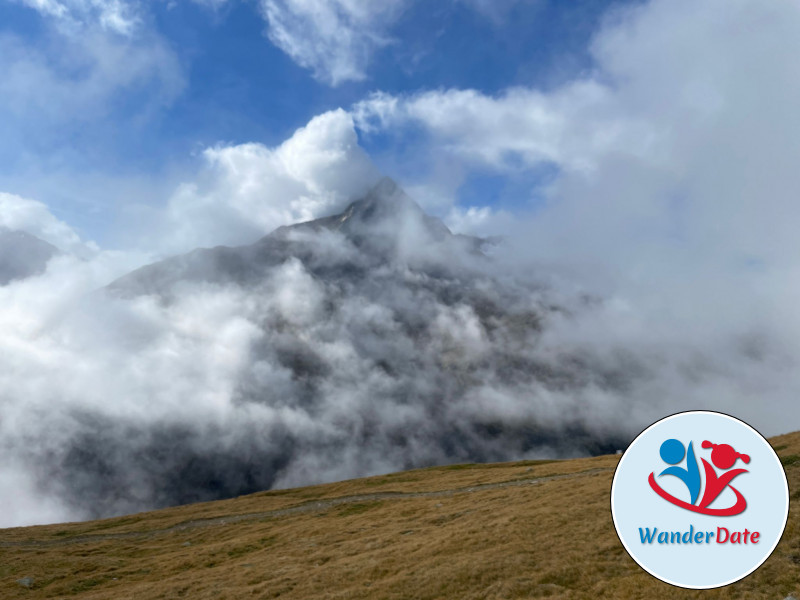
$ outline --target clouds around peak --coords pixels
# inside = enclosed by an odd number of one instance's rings
[[[164,250],[185,251],[194,247],[221,244],[239,245],[251,242],[280,226],[332,214],[368,190],[379,178],[379,172],[359,144],[351,116],[340,108],[315,117],[280,145],[271,148],[259,143],[214,146],[203,151],[203,167],[195,179],[180,185],[169,201],[165,226],[168,232],[164,237],[171,245]]]
[[[577,281],[608,299],[592,324],[583,322],[570,333],[562,329],[551,339],[559,345],[570,338],[586,350],[603,347],[608,355],[637,348],[641,354],[661,357],[650,365],[654,373],[674,372],[641,397],[666,397],[679,387],[704,407],[711,396],[726,397],[739,415],[778,429],[797,382],[786,379],[786,359],[795,354],[800,324],[797,313],[799,257],[793,225],[800,217],[796,196],[800,176],[791,159],[800,152],[800,124],[795,107],[800,104],[800,69],[790,57],[800,53],[800,8],[793,4],[712,1],[700,3],[656,0],[612,13],[594,36],[590,49],[594,68],[551,90],[518,87],[495,93],[460,88],[373,96],[354,106],[353,113],[369,145],[390,149],[407,135],[415,140],[413,158],[393,155],[399,165],[412,161],[417,182],[435,187],[438,176],[459,170],[516,179],[551,164],[551,173],[505,201],[516,202],[515,219],[494,223],[496,232],[511,237],[509,261],[522,256],[536,261],[538,271]],[[707,367],[697,380],[686,356],[701,357]],[[752,409],[747,397],[759,397],[769,408]]]
[[[495,94],[455,89],[402,94],[376,94],[353,107],[354,118],[366,137],[383,135],[393,139],[409,130],[420,132],[415,157],[426,156],[431,164],[444,161],[466,168],[514,176],[551,163],[560,175],[540,181],[539,196],[545,200],[530,205],[539,212],[541,251],[564,253],[553,235],[574,239],[573,251],[618,253],[609,263],[644,255],[630,252],[631,242],[663,250],[679,243],[684,249],[692,244],[711,260],[741,261],[747,256],[779,265],[795,255],[793,236],[784,217],[796,209],[792,197],[800,182],[787,157],[798,154],[798,123],[794,108],[800,101],[800,72],[795,61],[779,59],[799,52],[800,9],[790,4],[753,5],[747,2],[672,3],[657,1],[613,14],[595,36],[591,48],[595,69],[549,92],[521,86]],[[750,21],[766,24],[764,29],[749,28]]]
[[[240,438],[250,465],[254,439],[273,457],[288,449],[286,430],[304,433],[303,439],[330,441],[351,454],[319,451],[281,480],[288,486],[317,478],[346,477],[407,465],[407,453],[389,454],[374,433],[386,424],[424,433],[433,421],[413,418],[409,404],[390,400],[424,391],[456,415],[490,415],[490,422],[578,414],[601,426],[605,419],[635,427],[676,410],[702,407],[733,412],[770,434],[797,428],[800,257],[796,242],[798,171],[793,159],[800,151],[798,64],[800,11],[793,3],[655,0],[610,16],[591,44],[592,68],[550,89],[519,85],[498,91],[473,87],[375,94],[346,112],[325,106],[283,142],[237,141],[203,145],[199,165],[174,192],[149,205],[155,214],[139,241],[167,254],[201,246],[246,244],[280,225],[333,213],[372,184],[380,167],[404,182],[412,196],[458,229],[484,228],[509,235],[509,244],[496,250],[495,276],[546,279],[554,295],[576,299],[576,306],[554,312],[528,347],[515,326],[491,345],[476,313],[458,301],[441,307],[402,287],[366,286],[391,303],[377,306],[358,294],[327,299],[330,292],[295,260],[286,261],[255,293],[215,286],[191,288],[167,307],[151,298],[94,302],[76,311],[88,293],[125,270],[109,254],[54,265],[42,276],[1,288],[0,385],[17,394],[0,426],[16,451],[0,470],[0,494],[29,493],[30,502],[9,501],[8,524],[83,516],[47,502],[28,480],[38,475],[49,482],[53,463],[65,459],[73,435],[86,429],[87,408],[103,418],[87,426],[105,430],[107,439],[133,439],[150,425],[199,423],[214,435],[179,438],[227,474],[230,455],[213,453]],[[509,378],[444,405],[424,375],[438,360],[464,366],[464,381],[497,375],[474,368],[476,357],[488,365],[502,352],[522,347],[555,366],[576,365],[570,379],[582,392],[539,390]],[[31,231],[60,246],[76,243],[76,234],[37,203],[5,194],[0,197],[0,224]],[[334,386],[325,389],[327,412],[314,414],[290,403],[307,380],[293,378],[291,364],[314,367],[318,353],[333,366]],[[396,349],[407,353],[408,385],[396,387],[390,370],[360,359],[358,351],[377,357]],[[487,180],[524,182],[495,195],[473,190],[474,207],[450,207],[478,173]],[[430,324],[432,335],[420,353],[404,341],[396,310]],[[241,408],[241,388],[273,393],[275,406]],[[175,453],[142,454],[137,447],[120,461],[150,468]],[[120,469],[124,489],[132,490],[129,510],[139,506],[137,470]],[[379,442],[367,451],[349,445],[362,434]],[[169,444],[184,429],[152,429]],[[503,288],[486,283],[475,288],[493,295]],[[167,469],[151,481],[172,481]],[[522,305],[535,298],[521,287]],[[348,16],[358,5],[339,2]],[[426,448],[411,438],[411,452]],[[267,306],[267,320],[253,309]],[[513,306],[501,294],[498,306]],[[291,12],[301,4],[281,4]]]

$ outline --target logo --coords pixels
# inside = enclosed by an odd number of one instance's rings
[[[611,492],[612,516],[617,533],[626,551],[645,571],[669,584],[690,589],[709,589],[731,584],[753,572],[769,557],[782,536],[788,515],[789,499],[786,477],[779,459],[766,439],[749,425],[729,415],[707,411],[692,411],[669,416],[653,424],[638,435],[623,454],[615,472]]]
[[[657,494],[669,502],[684,509],[706,515],[731,516],[742,513],[747,507],[746,499],[739,490],[731,485],[732,480],[749,471],[742,468],[730,469],[739,459],[746,464],[750,462],[749,455],[737,452],[730,444],[715,444],[707,440],[703,441],[701,447],[705,449],[712,449],[710,456],[713,466],[704,458],[701,458],[704,470],[704,478],[700,471],[691,441],[687,450],[682,442],[673,438],[662,442],[660,449],[660,455],[663,461],[671,466],[663,470],[658,476],[670,475],[676,477],[685,484],[690,496],[690,503],[680,499],[667,492],[656,482],[655,473],[651,472],[648,478],[649,485]],[[727,487],[735,493],[736,501],[734,505],[724,508],[708,508]],[[705,493],[700,498],[700,491],[705,479]],[[685,456],[686,467],[677,466],[684,461]],[[718,474],[714,467],[726,472]]]

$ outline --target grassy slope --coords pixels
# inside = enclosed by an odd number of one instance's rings
[[[792,593],[800,598],[800,516],[793,506],[784,537],[773,556],[753,575],[723,590],[692,592],[670,587],[645,574],[628,558],[614,532],[609,509],[610,483],[618,457],[608,456],[570,461],[466,465],[426,469],[312,487],[263,493],[226,501],[187,506],[102,521],[0,530],[0,598],[277,598],[613,598],[783,598]],[[800,432],[771,439],[785,463],[793,500],[800,497]],[[15,582],[28,575],[35,580],[30,590]]]

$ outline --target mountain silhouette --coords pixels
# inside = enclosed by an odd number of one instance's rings
[[[144,303],[165,317],[190,323],[172,330],[156,354],[193,353],[218,355],[235,366],[216,400],[224,417],[210,417],[175,409],[178,420],[128,421],[97,413],[74,413],[75,433],[61,447],[61,458],[43,477],[74,505],[97,516],[239,495],[272,487],[347,478],[398,469],[449,463],[509,460],[529,456],[560,456],[611,451],[623,445],[626,433],[587,417],[585,390],[611,390],[625,386],[629,374],[616,362],[593,361],[589,356],[560,355],[539,348],[549,321],[565,313],[527,273],[519,278],[484,252],[485,240],[453,233],[439,220],[428,215],[390,179],[386,179],[335,215],[279,228],[250,245],[200,249],[143,267],[111,283],[105,291],[114,300],[148,298]],[[198,390],[176,376],[175,393],[164,402],[190,408]],[[245,346],[215,338],[214,326],[248,332]],[[216,320],[217,308],[223,307],[224,319],[206,324],[207,315]],[[199,335],[192,323],[202,323]]]
[[[49,260],[60,253],[56,247],[26,232],[0,227],[0,286],[43,273]]]
[[[246,287],[258,283],[270,269],[293,257],[299,259],[316,277],[333,278],[365,276],[370,269],[400,260],[421,268],[434,268],[435,255],[467,262],[483,258],[482,249],[489,243],[481,238],[454,234],[438,219],[428,215],[390,178],[385,177],[364,197],[351,203],[343,212],[314,220],[281,227],[252,244],[237,247],[219,246],[212,248],[202,248],[143,267],[113,282],[109,287],[112,291],[127,296],[143,294],[168,295],[174,284],[190,281],[232,283]],[[328,254],[330,244],[337,242],[332,237],[338,237],[339,246],[350,251],[334,258]]]

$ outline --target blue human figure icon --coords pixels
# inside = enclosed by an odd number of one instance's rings
[[[676,439],[668,439],[661,444],[660,451],[660,457],[668,464],[673,465],[662,471],[659,476],[668,475],[676,476],[684,482],[690,492],[691,504],[694,505],[700,493],[701,483],[700,472],[693,448],[692,444],[690,441],[687,452],[682,442]],[[686,455],[686,468],[676,466],[684,459]]]

